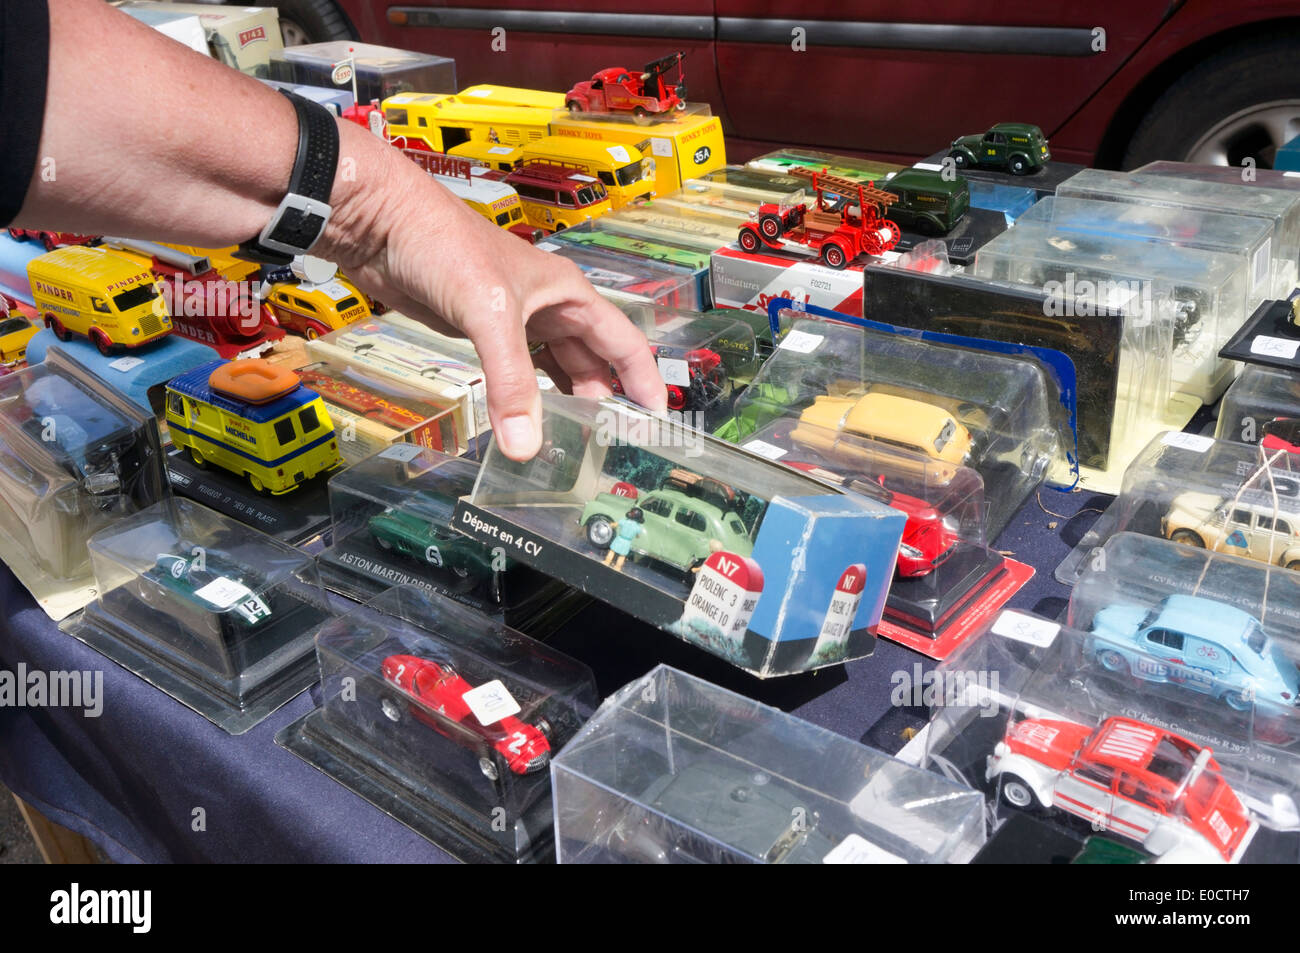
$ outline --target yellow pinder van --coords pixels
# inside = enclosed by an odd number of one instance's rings
[[[518,151],[518,161],[543,160],[553,164],[571,167],[595,178],[603,185],[613,208],[617,209],[640,198],[653,196],[655,184],[655,160],[636,146],[563,136],[548,136],[527,144]]]
[[[140,347],[172,332],[172,322],[152,271],[103,247],[64,246],[33,259],[28,263],[27,272],[36,308],[44,323],[62,340],[69,340],[74,334],[86,337],[106,356],[119,349]]]

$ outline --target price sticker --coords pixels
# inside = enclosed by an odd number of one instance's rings
[[[229,608],[252,594],[250,589],[241,583],[223,576],[216,579],[194,592],[195,596],[223,611]]]
[[[379,453],[379,457],[404,462],[408,462],[421,454],[424,448],[418,445],[406,443],[398,443],[389,446]]]
[[[1290,360],[1294,360],[1300,347],[1300,340],[1291,340],[1265,335],[1258,335],[1252,341],[1250,349],[1252,354],[1269,357]]]
[[[671,139],[655,137],[650,141],[652,155],[671,158],[673,154],[673,149]]]
[[[690,383],[689,365],[687,361],[683,359],[660,357],[658,361],[658,367],[662,380],[669,385],[689,387]]]
[[[1060,629],[1060,624],[1012,610],[1004,610],[992,626],[992,631],[1000,636],[1044,648],[1051,645]]]
[[[120,358],[110,362],[108,366],[120,372],[128,372],[144,364],[144,360],[138,357],[131,357],[129,356]]]
[[[1164,435],[1162,442],[1166,445],[1199,453],[1204,453],[1214,445],[1213,437],[1177,432],[1171,432]]]
[[[466,691],[461,697],[484,728],[491,725],[504,718],[518,714],[522,709],[500,680],[493,680]]]
[[[823,336],[795,329],[788,332],[779,345],[783,349],[805,354],[814,352],[823,342]]]
[[[761,440],[755,439],[744,444],[742,448],[771,460],[778,460],[789,451],[781,447]]]

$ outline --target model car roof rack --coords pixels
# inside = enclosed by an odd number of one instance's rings
[[[730,486],[714,478],[705,476],[674,467],[662,481],[661,488],[678,490],[686,494],[717,505],[720,509],[734,511],[738,509],[735,490]]]

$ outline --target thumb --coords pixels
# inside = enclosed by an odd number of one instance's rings
[[[505,455],[513,460],[526,461],[536,455],[541,445],[541,400],[534,366],[529,352],[523,323],[511,321],[490,325],[484,334],[472,339],[480,358],[484,373],[489,415],[497,444]]]

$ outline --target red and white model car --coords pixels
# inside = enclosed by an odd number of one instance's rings
[[[988,760],[987,777],[1000,779],[1003,799],[1017,808],[1054,807],[1089,820],[1097,830],[1107,830],[1141,842],[1144,848],[1165,862],[1238,862],[1258,828],[1224,778],[1210,751],[1166,730],[1135,720],[1112,716],[1095,729],[1067,720],[1028,718],[1013,724]]]
[[[566,108],[575,113],[630,113],[637,122],[649,122],[650,117],[684,109],[686,92],[681,61],[685,53],[678,52],[647,64],[640,73],[621,68],[607,68],[596,73],[591,80],[578,83],[565,94]],[[664,74],[675,66],[678,71],[678,84],[672,86],[664,82]]]
[[[466,694],[473,690],[469,683],[449,666],[416,656],[401,654],[387,657],[382,664],[383,678],[424,704],[409,707],[413,715],[439,733],[469,747],[479,747],[485,741],[493,754],[480,757],[479,765],[485,776],[495,781],[501,774],[498,764],[503,764],[512,774],[525,775],[543,770],[549,763],[552,751],[548,737],[549,723],[528,724],[509,714],[484,726],[465,699]],[[389,702],[384,705],[384,713],[394,721],[400,720],[401,711]]]

